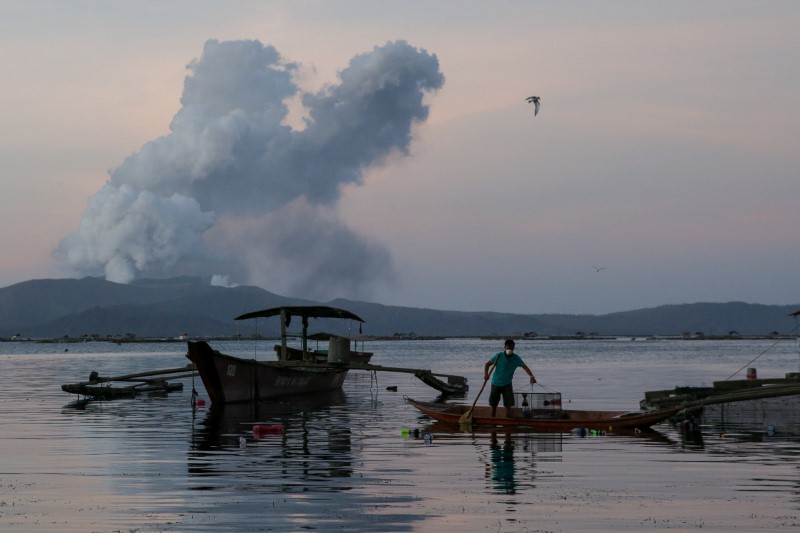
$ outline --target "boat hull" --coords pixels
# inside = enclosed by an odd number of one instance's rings
[[[333,390],[341,388],[348,372],[348,368],[340,368],[327,364],[308,363],[301,365],[289,365],[278,362],[263,362],[226,355],[212,349],[207,343],[189,341],[187,356],[196,367],[211,401],[215,403],[229,403],[253,401]]]
[[[486,406],[475,406],[472,412],[472,426],[525,427],[544,432],[570,432],[574,429],[580,428],[610,431],[621,430],[643,430],[676,414],[681,408],[662,409],[655,411],[632,412],[614,411],[543,410],[534,410],[529,417],[524,417],[521,408],[513,408],[511,418],[500,416],[491,417],[491,408]],[[455,404],[423,402],[407,398],[408,403],[437,421],[456,426],[461,425],[461,417],[469,410],[470,406]],[[503,413],[504,409],[498,407],[497,413]]]

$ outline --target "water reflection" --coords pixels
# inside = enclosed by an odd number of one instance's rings
[[[363,430],[369,420],[363,409],[368,400],[349,399],[344,389],[327,393],[292,397],[285,400],[250,404],[213,405],[205,412],[199,411],[192,432],[188,457],[188,490],[196,491],[202,499],[195,499],[195,505],[205,508],[204,513],[213,513],[217,521],[222,517],[231,522],[233,530],[248,530],[241,518],[275,509],[275,514],[270,515],[269,528],[277,530],[324,529],[326,523],[351,531],[376,531],[375,518],[369,514],[396,507],[406,509],[418,504],[419,498],[410,494],[387,495],[374,487],[383,487],[387,480],[364,468],[364,464],[374,460],[367,447],[369,432]],[[411,530],[415,522],[425,519],[424,515],[416,512],[383,515],[380,530]],[[271,431],[259,438],[253,431],[253,425],[282,426],[280,431]]]
[[[537,475],[537,462],[562,462],[562,433],[539,433],[535,432],[506,430],[507,431],[489,431],[488,438],[489,456],[486,466],[486,478],[491,492],[499,494],[512,495],[529,488],[534,488]],[[474,437],[479,448],[485,446],[487,441],[478,432]]]
[[[500,444],[496,433],[492,433],[490,446],[491,450],[491,460],[490,477],[493,491],[504,494],[515,494],[516,490],[514,456],[514,444],[510,433],[504,433],[503,445]]]
[[[353,449],[346,395],[341,389],[332,392],[268,402],[222,405],[212,404],[205,417],[194,425],[188,470],[190,475],[198,477],[245,473],[248,478],[259,478],[272,484],[277,483],[273,490],[285,492],[333,478],[350,478],[353,473]],[[337,491],[351,488],[347,482],[318,489]],[[265,435],[252,430],[257,425],[267,428]]]
[[[639,530],[657,515],[662,528],[679,527],[671,513],[678,512],[684,524],[716,530],[780,530],[795,526],[800,492],[800,427],[795,410],[769,405],[764,417],[744,421],[728,407],[721,413],[709,408],[697,424],[701,439],[688,447],[674,426],[658,425],[656,431],[630,435],[578,436],[497,429],[493,446],[491,430],[468,434],[432,425],[402,401],[402,395],[429,399],[436,394],[409,375],[382,375],[379,387],[367,373],[350,373],[342,393],[250,406],[206,407],[191,415],[189,380],[181,394],[86,404],[83,410],[61,408],[70,399],[58,385],[82,379],[93,369],[108,376],[185,365],[183,353],[168,354],[161,345],[135,353],[130,345],[114,353],[20,354],[3,358],[4,385],[0,393],[0,456],[6,457],[0,531],[40,532],[45,524],[67,524],[74,531],[173,531],[210,532],[263,530],[428,531],[590,530],[599,524],[609,530]],[[542,376],[571,376],[562,389],[564,397],[603,408],[636,406],[643,392],[691,380],[711,381],[762,345],[742,341],[734,344],[669,342],[625,344],[585,341],[536,344]],[[475,353],[485,353],[492,343],[461,340],[436,343],[388,341],[375,350],[387,366],[438,367],[438,371],[475,367]],[[283,433],[254,440],[252,423],[283,424]],[[402,439],[402,428],[422,431],[420,439]],[[479,384],[483,374],[466,375]],[[423,439],[425,432],[434,435],[430,444]],[[398,386],[399,392],[386,391],[387,385]]]
[[[796,396],[779,397],[705,406],[702,415],[702,424],[710,430],[722,435],[730,434],[742,436],[746,433],[751,438],[759,440],[771,437],[788,437],[800,435],[800,398]]]
[[[692,411],[682,420],[675,421],[674,427],[681,437],[681,442],[686,448],[702,450],[708,445],[715,449],[721,444],[738,442],[761,443],[767,444],[796,441],[800,431],[800,403],[797,396],[786,396],[712,405],[708,405]]]

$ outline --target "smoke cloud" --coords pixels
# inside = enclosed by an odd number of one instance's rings
[[[382,163],[391,152],[408,153],[413,125],[427,119],[429,107],[422,102],[425,94],[441,87],[445,82],[436,57],[403,41],[390,42],[353,58],[335,83],[315,93],[303,93],[293,78],[300,65],[285,61],[274,47],[255,41],[206,41],[201,57],[188,64],[180,110],[172,120],[169,134],[148,142],[110,173],[110,180],[90,199],[77,230],[63,239],[55,252],[65,267],[77,275],[103,275],[111,281],[126,283],[140,276],[190,274],[212,276],[217,284],[246,283],[309,298],[364,295],[372,283],[391,280],[393,273],[390,251],[353,231],[339,217],[336,206],[344,184],[362,185],[365,170]],[[307,116],[303,130],[287,126],[288,100],[301,100]]]

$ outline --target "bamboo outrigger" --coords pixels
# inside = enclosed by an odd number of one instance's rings
[[[104,377],[92,372],[88,381],[62,385],[62,390],[69,393],[81,395],[91,399],[109,400],[118,398],[133,397],[142,394],[158,392],[175,392],[183,389],[183,383],[169,383],[166,379],[177,379],[198,376],[191,363],[184,367],[151,371],[112,377]],[[391,372],[412,374],[429,386],[445,394],[452,394],[464,392],[468,389],[467,379],[461,376],[437,373],[424,369],[393,367],[356,362],[335,365],[340,369],[342,365],[351,370],[355,370]],[[260,364],[290,369],[304,366],[303,362],[285,361],[260,362]],[[121,386],[122,383],[135,383]]]
[[[445,394],[454,394],[468,391],[467,378],[455,375],[439,373],[435,373],[427,369],[421,369],[397,367],[390,367],[365,363],[351,362],[349,366],[354,370],[378,371],[402,373],[408,373],[412,374],[427,385]]]

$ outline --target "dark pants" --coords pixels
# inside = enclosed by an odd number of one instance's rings
[[[492,385],[489,400],[490,407],[497,407],[501,396],[503,397],[503,406],[509,408],[514,405],[513,386],[511,383],[501,386]]]

